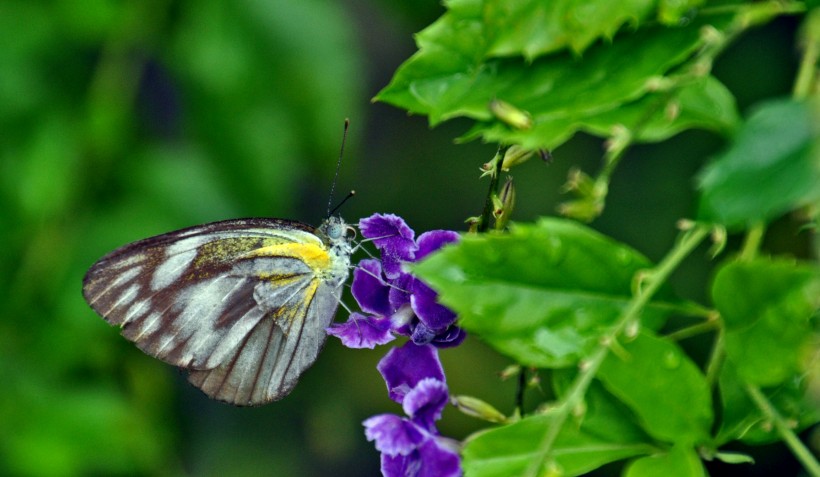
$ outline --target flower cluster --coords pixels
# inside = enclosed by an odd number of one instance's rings
[[[362,260],[354,271],[351,292],[364,313],[352,313],[347,322],[333,325],[328,329],[328,333],[341,339],[344,345],[351,348],[371,348],[392,341],[396,334],[409,336],[415,344],[420,345],[429,343],[437,347],[455,346],[465,339],[464,331],[454,325],[456,314],[437,302],[437,294],[428,286],[404,270],[402,264],[418,261],[448,243],[457,241],[459,237],[456,232],[441,230],[426,232],[414,240],[415,233],[400,217],[390,214],[376,214],[360,221],[359,227],[364,238],[372,241],[381,254],[381,261],[373,259]]]
[[[435,425],[449,399],[443,371],[437,355],[437,349],[430,345],[416,345],[409,340],[404,346],[392,349],[380,362],[378,368],[386,382],[391,399],[401,404],[407,417],[390,414],[376,415],[364,421],[366,438],[375,442],[376,447],[381,453],[381,470],[385,477],[413,476],[418,477],[457,477],[461,475],[458,443],[439,434]]]
[[[345,346],[352,348],[371,348],[392,341],[397,334],[411,337],[403,346],[392,349],[379,363],[378,369],[386,382],[390,398],[401,405],[406,417],[390,414],[376,415],[364,421],[366,435],[381,453],[381,469],[384,476],[457,477],[461,475],[458,443],[439,434],[435,424],[450,399],[437,348],[454,346],[462,342],[466,334],[455,325],[456,314],[437,302],[437,294],[429,287],[406,271],[402,264],[418,261],[444,245],[458,240],[458,233],[440,230],[422,233],[416,241],[414,232],[398,215],[376,214],[360,221],[359,227],[364,238],[372,241],[381,254],[381,260],[367,259],[361,261],[355,271],[351,290],[363,313],[353,312],[347,322],[330,326],[328,333],[339,338]]]

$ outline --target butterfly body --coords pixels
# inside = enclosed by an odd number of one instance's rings
[[[92,266],[84,278],[83,292],[87,302],[108,322],[121,327],[122,334],[148,354],[190,372],[189,381],[213,398],[239,405],[257,405],[280,399],[290,392],[300,376],[316,359],[326,339],[325,328],[332,322],[349,270],[352,248],[344,221],[332,216],[317,229],[298,222],[276,219],[244,219],[223,221],[184,229],[129,244],[105,256]]]

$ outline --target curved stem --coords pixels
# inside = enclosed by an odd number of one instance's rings
[[[760,410],[773,424],[779,435],[797,458],[809,474],[813,477],[820,477],[820,464],[807,447],[803,444],[776,409],[757,386],[746,384],[745,388],[748,395]]]
[[[552,448],[561,429],[573,410],[581,403],[586,392],[608,354],[609,348],[605,343],[613,343],[629,324],[639,319],[642,311],[649,301],[677,267],[708,234],[709,228],[698,225],[684,233],[674,247],[660,263],[649,273],[645,285],[637,291],[618,320],[601,338],[599,347],[581,366],[581,371],[565,396],[551,412],[554,419],[539,446],[540,450],[524,474],[529,477],[540,476],[551,455]]]

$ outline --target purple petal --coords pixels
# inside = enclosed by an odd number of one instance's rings
[[[440,418],[443,410],[449,399],[448,389],[445,383],[433,378],[427,378],[422,380],[406,395],[402,404],[403,409],[408,416],[416,423],[425,429],[429,432],[436,432],[435,427],[435,421]]]
[[[457,346],[463,342],[466,337],[466,332],[458,326],[452,325],[443,332],[438,334],[431,342],[432,345],[438,348],[448,348]]]
[[[456,315],[453,311],[437,302],[437,293],[421,281],[417,280],[413,286],[413,293],[411,297],[411,305],[415,313],[424,324],[429,328],[437,332],[443,331],[455,322]]]
[[[411,274],[402,273],[395,278],[389,281],[391,285],[388,295],[391,308],[394,312],[403,306],[410,303],[410,298],[415,280]]]
[[[462,473],[460,467],[460,460],[457,450],[448,448],[436,439],[428,439],[419,448],[407,456],[399,455],[392,457],[385,454],[381,455],[381,467],[382,475],[386,477],[460,477]]]
[[[401,455],[407,455],[414,451],[425,438],[425,434],[412,422],[393,414],[381,414],[366,419],[363,423],[367,440],[374,441],[376,449],[384,454],[392,456]]]
[[[418,455],[421,464],[418,473],[414,474],[417,477],[460,477],[462,474],[460,466],[460,458],[457,449],[453,448],[445,444],[445,439],[441,438],[435,438],[426,440],[412,456]]]
[[[351,287],[351,291],[362,311],[381,316],[389,316],[392,312],[389,297],[391,288],[382,278],[382,273],[380,261],[373,259],[367,259],[359,262],[358,266],[353,273],[353,281]]]
[[[381,471],[383,477],[398,477],[417,476],[420,470],[421,464],[418,451],[413,451],[411,454],[406,456],[402,455],[390,456],[386,454],[381,454]]]
[[[439,249],[446,244],[458,241],[460,237],[459,234],[453,231],[445,230],[436,230],[423,233],[418,238],[417,243],[418,249],[415,254],[415,261],[418,261],[425,257],[430,253]]]
[[[436,336],[436,332],[428,327],[422,322],[418,320],[413,327],[412,332],[410,336],[412,341],[417,345],[424,345],[428,344],[432,342]]]
[[[402,404],[405,395],[420,381],[425,378],[434,378],[443,382],[445,381],[443,369],[439,360],[436,348],[428,345],[419,346],[408,340],[403,346],[391,349],[381,360],[377,366],[387,385],[390,399]]]
[[[417,247],[414,240],[415,233],[407,225],[402,218],[392,214],[375,214],[359,221],[359,227],[364,237],[372,240],[376,247],[381,251],[382,259],[382,265],[386,277],[390,279],[396,278],[401,272],[401,262],[413,261]]]
[[[368,348],[372,349],[377,345],[385,344],[396,338],[393,335],[390,331],[390,318],[385,318],[373,317],[353,312],[345,323],[335,323],[325,330],[328,334],[340,338],[343,345],[349,348]]]

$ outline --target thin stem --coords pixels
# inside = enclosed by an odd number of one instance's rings
[[[765,231],[765,226],[761,221],[752,225],[748,230],[746,234],[739,258],[740,261],[750,261],[756,257],[760,247]]]
[[[780,436],[793,453],[798,459],[809,474],[813,477],[820,477],[820,465],[811,452],[800,440],[777,410],[766,397],[758,387],[750,384],[746,384],[745,388],[748,395],[760,410],[772,423]]]
[[[817,79],[817,64],[820,54],[820,32],[816,31],[820,23],[817,19],[820,15],[818,12],[812,10],[806,18],[804,26],[807,30],[805,34],[806,42],[798,71],[792,93],[795,99],[804,99],[810,96]]]
[[[478,232],[486,232],[489,228],[490,220],[492,216],[493,206],[493,195],[498,193],[498,188],[501,166],[505,154],[509,146],[501,145],[492,161],[493,165],[493,169],[489,186],[478,228]]]
[[[725,357],[724,349],[725,347],[725,332],[724,327],[720,326],[711,350],[706,369],[706,380],[710,387],[713,388],[717,382]]]
[[[539,446],[538,456],[534,458],[524,475],[531,477],[541,475],[540,471],[545,465],[549,457],[558,434],[572,411],[581,403],[586,392],[608,354],[609,348],[607,344],[615,342],[626,326],[639,318],[644,307],[682,261],[709,234],[709,228],[702,226],[697,226],[685,232],[675,246],[659,264],[648,274],[643,288],[639,288],[618,320],[601,338],[599,348],[593,352],[590,358],[582,363],[581,371],[566,395],[552,411],[553,420]]]
[[[679,329],[664,336],[665,339],[672,341],[680,341],[704,333],[712,331],[719,328],[719,323],[714,320],[710,320],[699,323]]]
[[[526,387],[527,373],[527,367],[521,367],[520,372],[518,376],[517,387],[515,399],[515,406],[523,416],[524,410],[524,395]]]

